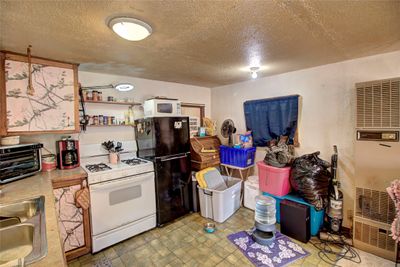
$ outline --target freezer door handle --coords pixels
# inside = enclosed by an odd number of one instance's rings
[[[177,159],[186,158],[187,156],[186,154],[182,156],[171,157],[167,158],[161,158],[161,162],[163,162]]]

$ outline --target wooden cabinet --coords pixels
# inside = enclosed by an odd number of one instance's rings
[[[7,52],[0,54],[1,65],[0,76],[0,135],[20,135],[46,133],[71,133],[79,131],[79,98],[77,68],[76,64],[65,63],[32,57],[29,65],[27,56]]]
[[[77,192],[87,186],[86,176],[81,178],[76,178],[68,180],[57,181],[53,181],[53,191],[55,198],[56,215],[57,215],[61,239],[67,261],[71,260],[85,254],[89,253],[91,250],[91,241],[90,218],[89,209],[84,209],[77,204],[76,197]]]

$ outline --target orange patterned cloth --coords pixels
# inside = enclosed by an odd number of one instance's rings
[[[391,230],[391,235],[393,239],[397,242],[399,242],[400,240],[400,180],[398,179],[397,179],[392,182],[390,186],[386,188],[387,192],[394,202],[396,210],[396,215],[393,222],[392,221]]]

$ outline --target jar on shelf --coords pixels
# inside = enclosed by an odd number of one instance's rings
[[[107,101],[112,102],[113,102],[113,96],[108,96],[107,99]]]
[[[99,116],[98,115],[94,115],[93,118],[93,125],[99,125]]]
[[[82,93],[82,97],[83,99],[81,100],[86,101],[87,99],[87,91],[83,90]]]
[[[109,124],[113,125],[116,125],[116,120],[115,116],[111,116],[111,123]]]
[[[99,120],[99,125],[104,125],[104,116],[103,115],[99,115],[98,122]]]
[[[88,119],[88,125],[93,125],[94,124],[93,119],[94,116],[91,116],[87,115]]]
[[[98,97],[97,95],[98,101],[102,101],[103,97],[102,96],[102,92],[100,91],[98,91]]]
[[[93,99],[93,92],[91,90],[87,90],[89,91],[86,91],[86,97],[88,101],[92,101]]]
[[[104,115],[103,118],[103,125],[108,125],[109,124],[108,121],[109,116]]]
[[[95,89],[92,93],[93,100],[92,98],[93,101],[98,101],[98,91],[95,91]]]

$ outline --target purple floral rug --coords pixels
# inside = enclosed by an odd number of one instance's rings
[[[308,256],[310,253],[304,249],[298,244],[293,242],[286,236],[276,231],[276,238],[274,242],[267,246],[260,245],[253,240],[247,231],[242,231],[237,233],[229,235],[227,238],[240,249],[243,254],[256,266],[260,266],[277,267],[285,266],[294,261],[304,257]]]

